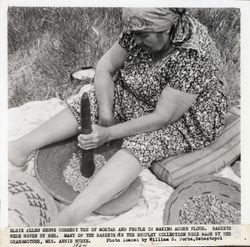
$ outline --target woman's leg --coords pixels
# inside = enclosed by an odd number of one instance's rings
[[[9,160],[13,165],[21,167],[25,164],[29,155],[34,151],[46,145],[68,138],[77,134],[79,125],[68,107],[63,110],[44,123],[40,126],[24,136],[14,141],[9,142],[8,148],[9,154]]]
[[[80,223],[83,218],[102,205],[131,183],[141,172],[143,169],[138,160],[131,154],[123,150],[116,152],[108,162],[85,189],[78,195],[71,205],[65,208],[58,214],[55,217],[50,223],[50,225],[58,226],[61,225],[76,225]]]

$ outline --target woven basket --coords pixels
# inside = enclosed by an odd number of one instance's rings
[[[210,194],[215,196],[222,201],[227,203],[239,211],[241,207],[240,192],[240,185],[237,183],[229,179],[213,176],[199,176],[188,180],[179,186],[177,188],[170,197],[165,206],[164,213],[163,221],[165,225],[176,225],[180,224],[180,213],[185,203],[186,205],[188,200],[195,196],[206,195]]]
[[[41,187],[37,179],[28,174],[18,170],[10,169],[9,172],[8,189],[9,193],[8,198],[8,212],[9,226],[12,227],[17,227],[44,226],[45,224],[50,222],[52,216],[54,216],[58,211],[55,203],[53,198]]]
[[[76,138],[71,138],[61,142],[55,143],[45,147],[40,150],[37,154],[35,160],[35,170],[37,177],[44,189],[54,197],[60,201],[66,204],[70,204],[75,198],[79,193],[73,190],[73,189],[69,184],[65,182],[63,173],[65,169],[73,155],[79,148],[77,144]],[[127,211],[132,208],[137,204],[139,199],[142,192],[142,182],[140,178],[137,178],[127,189],[122,192],[116,197],[96,210],[95,209],[95,213],[103,215],[116,215]],[[112,145],[109,147],[103,146],[97,149],[95,153],[102,154],[107,161],[117,150],[120,147],[121,143],[120,141],[112,142]]]
[[[90,66],[86,67],[81,67],[74,70],[70,75],[71,81],[73,85],[81,85],[81,87],[90,83],[93,83],[93,79],[94,77],[95,71],[94,67]]]

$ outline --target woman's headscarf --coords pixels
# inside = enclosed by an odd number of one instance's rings
[[[159,32],[167,30],[171,31],[171,28],[174,28],[174,32],[171,38],[174,45],[181,45],[186,48],[193,48],[199,52],[199,41],[197,35],[197,28],[195,20],[190,16],[186,13],[186,9],[182,8],[124,8],[122,15],[123,21],[126,29],[130,31],[153,32]]]
[[[128,28],[129,29],[134,31],[153,32],[159,32],[170,29],[172,25],[176,24],[179,17],[179,15],[168,8],[124,8],[122,17],[124,21]]]

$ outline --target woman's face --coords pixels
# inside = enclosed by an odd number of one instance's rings
[[[141,46],[144,49],[150,52],[151,53],[158,53],[164,51],[168,49],[170,45],[170,36],[168,31],[165,31],[161,32],[133,32],[135,41],[137,45]]]

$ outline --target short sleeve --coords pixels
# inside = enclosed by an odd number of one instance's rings
[[[118,41],[122,48],[124,48],[128,53],[135,45],[135,41],[134,43],[133,35],[131,33],[127,32],[123,32],[119,35],[118,40]]]
[[[178,50],[170,60],[168,65],[166,68],[167,81],[170,87],[182,91],[193,94],[198,94],[202,92],[209,78],[208,70],[205,59],[199,55],[197,51],[190,49],[184,49],[182,50]]]

